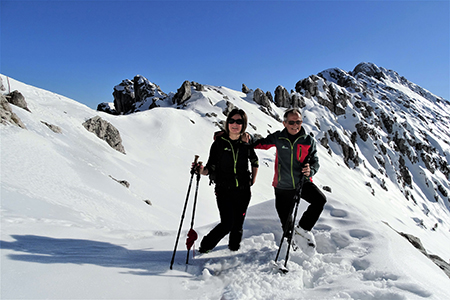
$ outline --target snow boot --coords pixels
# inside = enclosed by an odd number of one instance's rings
[[[294,231],[293,242],[294,240],[296,246],[301,249],[304,253],[310,256],[315,254],[316,252],[315,247],[316,249],[316,244],[315,239],[313,235],[310,231],[307,231],[302,228],[298,226],[294,226]]]

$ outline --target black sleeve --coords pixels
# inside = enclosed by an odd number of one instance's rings
[[[259,166],[259,160],[253,147],[249,147],[249,159],[252,167],[254,167],[258,168]]]
[[[205,167],[208,169],[208,173],[210,174],[215,172],[216,170],[218,159],[218,146],[219,146],[217,141],[214,141],[212,145],[211,146],[208,161]]]

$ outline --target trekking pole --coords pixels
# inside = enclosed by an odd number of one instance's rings
[[[193,228],[196,208],[198,191],[200,178],[201,176],[199,172],[197,172],[196,188],[195,193],[194,200],[192,217],[191,222],[191,226],[187,236],[186,244],[187,248],[186,264],[190,263],[189,262],[189,253],[192,246],[197,239],[198,238],[198,234],[196,232]],[[199,162],[198,164],[198,168],[201,167],[202,163],[203,162]]]
[[[198,155],[195,155],[193,165],[190,172],[191,174],[190,180],[187,193],[185,202],[182,214],[178,231],[175,244],[173,253],[170,265],[170,269],[172,269],[176,252],[177,247],[183,222],[184,219],[187,206],[191,187],[197,163],[197,161],[199,157]]]
[[[284,228],[283,234],[280,243],[279,248],[276,255],[275,262],[277,262],[282,246],[283,242],[284,242],[284,238],[288,236],[289,230],[293,229],[293,224],[295,223],[295,219],[293,220],[288,218],[286,221]],[[297,204],[297,202],[296,201],[294,205],[291,209],[289,215],[290,216],[292,217],[292,215],[294,208]],[[291,221],[291,224],[288,224],[289,221]]]
[[[300,200],[301,198],[302,189],[304,181],[305,176],[302,176],[302,179],[301,179],[299,188],[294,199],[295,199],[295,210],[292,224],[291,225],[291,229],[290,236],[288,239],[288,246],[286,254],[284,267],[287,268],[287,263],[289,258],[290,248],[291,246],[296,217]]]
[[[297,216],[298,207],[301,197],[302,190],[304,182],[305,176],[302,175],[300,182],[295,195],[294,198],[294,205],[291,209],[289,214],[292,218],[292,214],[295,208],[294,216],[293,216],[291,224],[287,224],[289,220],[287,218],[286,223],[284,227],[285,228],[283,234],[277,254],[275,260],[275,262],[277,262],[281,249],[285,236],[287,238],[290,230],[290,237],[288,238],[289,242],[286,255],[285,263],[285,267],[286,267],[288,258],[289,258],[289,252],[291,244],[293,232],[295,224],[296,214]],[[309,163],[309,156],[307,156],[304,161],[302,165]]]

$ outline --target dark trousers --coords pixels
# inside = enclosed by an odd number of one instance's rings
[[[249,204],[251,196],[250,187],[238,188],[225,188],[218,186],[215,190],[217,203],[220,215],[221,222],[210,231],[203,239],[200,246],[205,251],[213,249],[225,235],[229,233],[229,245],[230,250],[239,250],[243,232],[243,225],[247,208]]]
[[[300,219],[298,225],[305,230],[310,231],[318,220],[326,202],[326,197],[323,193],[314,183],[308,181],[304,183],[302,190],[301,198],[305,200],[310,204]],[[283,231],[287,228],[292,228],[292,215],[291,211],[295,204],[294,197],[297,190],[284,190],[275,188],[275,204],[278,215],[282,225]]]

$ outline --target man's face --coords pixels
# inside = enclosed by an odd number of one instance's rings
[[[298,134],[300,132],[302,123],[302,117],[297,113],[289,113],[286,121],[283,121],[283,124],[287,130],[289,134],[294,135]]]

